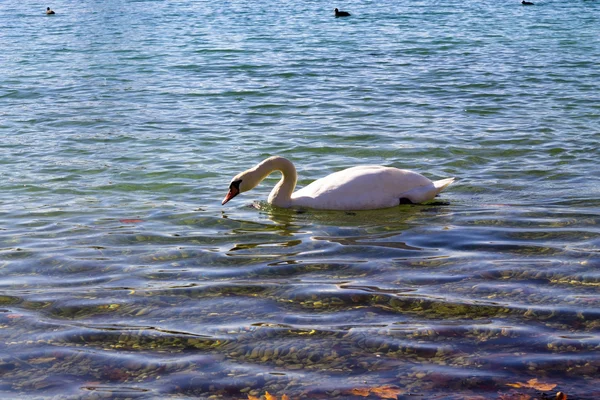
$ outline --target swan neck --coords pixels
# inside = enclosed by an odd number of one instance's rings
[[[282,177],[272,190],[267,201],[273,205],[286,208],[291,206],[291,197],[296,185],[297,177],[297,172],[292,162],[282,157],[272,157],[259,164],[257,170],[266,176],[275,171],[279,171],[282,173]]]

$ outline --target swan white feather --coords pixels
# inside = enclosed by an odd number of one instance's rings
[[[433,182],[422,175],[413,171],[381,166],[357,166],[333,173],[317,180],[293,193],[297,179],[296,169],[290,161],[282,157],[272,156],[256,166],[237,175],[231,180],[229,192],[222,201],[223,205],[239,194],[252,189],[274,171],[281,171],[282,179],[275,185],[268,198],[268,202],[272,205],[285,208],[298,207],[326,210],[369,210],[393,207],[401,203],[401,199],[407,199],[414,204],[431,200],[440,192],[454,181],[454,177]]]

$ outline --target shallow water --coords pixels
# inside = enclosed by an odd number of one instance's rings
[[[382,398],[377,389],[386,388],[399,398],[552,398],[560,390],[574,400],[600,397],[600,169],[597,162],[600,127],[600,5],[595,1],[542,1],[530,8],[517,2],[348,2],[341,6],[323,2],[257,2],[61,1],[50,5],[58,14],[47,17],[38,3],[26,0],[10,6],[0,3],[0,155],[0,394],[5,398],[246,398],[270,393],[281,398]],[[274,209],[264,203],[276,176],[221,207],[231,177],[274,153],[286,156],[297,165],[300,187],[326,174],[357,164],[380,164],[417,170],[432,179],[458,178],[434,203],[367,212],[324,212]],[[353,13],[351,18],[332,18],[335,6]]]

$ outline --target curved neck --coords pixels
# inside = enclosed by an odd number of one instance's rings
[[[274,156],[276,157],[271,157],[259,164],[256,168],[256,172],[258,173],[264,178],[274,171],[279,171],[282,173],[282,177],[272,190],[268,198],[268,202],[273,205],[281,207],[289,207],[291,204],[291,197],[295,187],[296,186],[297,176],[296,170],[292,162],[282,157]]]

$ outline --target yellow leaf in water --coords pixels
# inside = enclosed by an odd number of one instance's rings
[[[274,396],[270,394],[268,393],[270,392],[265,392],[265,396],[266,400],[276,400],[278,399]]]
[[[403,392],[402,390],[396,387],[392,386],[381,386],[383,387],[379,387],[371,388],[370,392],[380,398],[387,399],[397,399],[397,396]]]
[[[543,383],[537,381],[537,378],[533,378],[526,382],[527,383],[520,382],[509,384],[506,385],[511,387],[518,388],[530,388],[541,391],[547,391],[551,390],[558,385],[555,384]]]
[[[557,386],[556,384],[544,383],[538,382],[536,378],[532,379],[527,382],[530,386],[530,387],[540,391],[548,391],[553,389]]]
[[[359,396],[367,397],[370,393],[370,389],[366,388],[355,388],[351,390],[351,394]]]
[[[248,400],[260,400],[258,397],[250,395],[248,395]]]
[[[288,396],[285,394],[283,394],[281,400],[290,400],[289,396]]]

